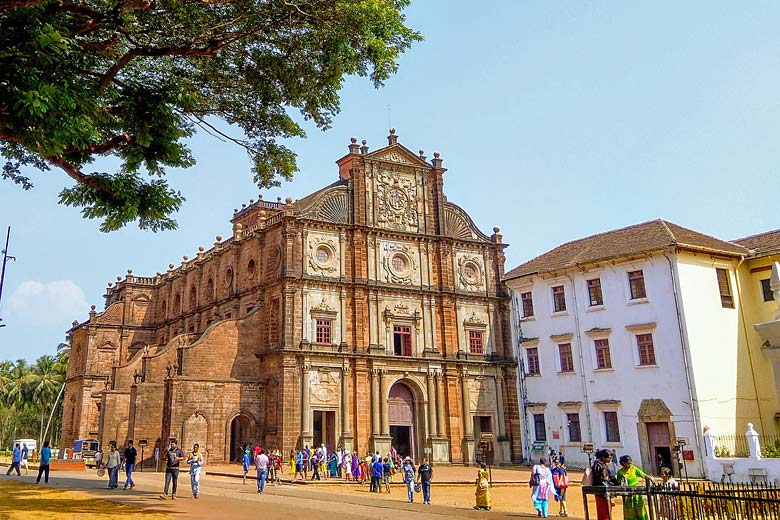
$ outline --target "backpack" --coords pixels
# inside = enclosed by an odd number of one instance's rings
[[[581,482],[581,486],[591,486],[593,482],[593,473],[591,468],[586,468],[583,474],[583,476]]]
[[[535,487],[540,485],[540,475],[537,469],[531,476],[530,480],[529,481],[529,487]]]

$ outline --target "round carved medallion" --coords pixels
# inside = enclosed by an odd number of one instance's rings
[[[396,211],[400,211],[406,208],[409,202],[409,198],[407,194],[401,189],[397,187],[389,189],[387,196],[387,200],[388,204],[392,209]]]

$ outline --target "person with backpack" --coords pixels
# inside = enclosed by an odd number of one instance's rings
[[[604,448],[596,452],[596,459],[590,469],[590,473],[583,477],[583,486],[603,487],[604,491],[599,491],[594,494],[596,505],[596,520],[610,520],[611,515],[610,510],[614,506],[614,502],[606,498],[607,487],[617,485],[618,483],[615,473],[610,468],[611,455],[609,451]]]
[[[568,516],[568,511],[566,501],[566,495],[569,484],[567,472],[565,465],[560,457],[556,461],[554,466],[551,470],[553,480],[558,497],[557,500],[559,503],[559,516],[565,517]]]
[[[539,517],[548,518],[549,496],[552,492],[557,499],[558,495],[555,489],[551,471],[546,465],[546,461],[543,457],[539,463],[533,467],[530,482],[532,489],[532,498],[535,509]]]

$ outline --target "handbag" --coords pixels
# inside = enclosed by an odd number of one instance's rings
[[[559,476],[558,483],[557,487],[561,489],[565,489],[569,487],[569,480],[566,474],[563,474]]]
[[[532,475],[529,481],[529,487],[534,487],[539,486],[540,482],[540,476],[537,470]]]
[[[420,482],[416,482],[414,485],[414,490],[416,493],[420,493],[422,489],[421,483]]]

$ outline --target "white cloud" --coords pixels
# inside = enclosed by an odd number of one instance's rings
[[[55,324],[63,325],[65,331],[74,319],[83,320],[89,309],[83,290],[70,279],[50,282],[26,281],[19,285],[9,298],[6,308],[10,319],[12,317],[19,322]]]

